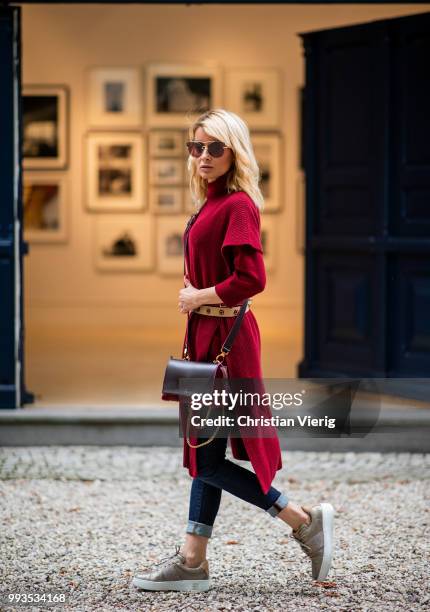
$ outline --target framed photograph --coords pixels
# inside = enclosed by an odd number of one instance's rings
[[[189,131],[188,129],[183,131],[182,130],[183,142],[183,147],[184,157],[187,161],[189,157],[189,155],[188,150],[186,144],[190,139]]]
[[[281,72],[277,69],[262,69],[239,68],[226,70],[225,97],[225,105],[227,109],[236,113],[243,118],[251,129],[279,129],[280,123],[281,93],[280,81]]]
[[[150,165],[150,179],[151,185],[181,185],[183,182],[183,175],[184,165],[182,160],[176,159],[159,159],[157,160],[151,160]]]
[[[153,269],[155,256],[154,241],[153,217],[148,214],[134,214],[120,215],[100,215],[94,218],[93,232],[94,260],[96,269],[103,271],[149,271]]]
[[[189,185],[190,174],[188,168],[188,155],[183,161],[183,183]]]
[[[183,201],[182,199],[183,195],[181,187],[154,187],[150,189],[150,210],[157,214],[162,214],[183,213]]]
[[[22,96],[23,150],[23,169],[39,169],[43,170],[60,169],[66,169],[68,162],[68,133],[69,89],[65,86],[24,85]]]
[[[150,146],[150,153],[151,157],[182,157],[187,153],[183,137],[183,132],[180,130],[155,130],[150,132],[149,136]]]
[[[30,242],[65,242],[67,238],[68,192],[66,178],[55,172],[37,172],[25,171],[23,175],[23,202],[24,224],[24,239]]]
[[[123,68],[95,67],[87,69],[86,75],[87,79],[87,104],[88,122],[91,127],[101,127],[106,129],[119,128],[136,128],[142,125],[142,89],[140,68]]]
[[[172,275],[180,277],[183,275],[183,246],[182,244],[183,236],[189,217],[183,215],[172,217],[157,217],[157,268],[159,273],[163,275]]]
[[[279,134],[252,134],[251,137],[255,154],[260,170],[260,187],[265,199],[263,214],[269,212],[278,212],[281,208],[282,185],[281,176],[281,140]]]
[[[276,244],[277,240],[276,233],[278,222],[277,218],[270,216],[261,216],[261,240],[263,248],[263,254],[266,271],[270,272],[274,270],[276,258]]]
[[[86,151],[87,155],[86,166],[87,171],[86,182],[86,199],[88,209],[94,211],[130,211],[141,210],[146,208],[144,184],[144,171],[145,165],[144,142],[140,134],[123,132],[125,133],[89,133],[86,137]]]
[[[186,65],[153,64],[147,68],[147,85],[146,90],[147,96],[146,107],[148,124],[152,126],[171,126],[181,128],[185,128],[201,113],[211,108],[221,106],[220,74],[217,67]]]
[[[196,206],[192,199],[191,194],[190,188],[188,186],[183,189],[183,193],[184,211],[190,214],[194,214],[197,210]]]

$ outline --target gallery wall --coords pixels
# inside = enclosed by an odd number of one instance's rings
[[[281,169],[282,181],[280,210],[276,214],[275,252],[264,293],[255,297],[253,307],[264,333],[273,332],[300,340],[302,332],[304,276],[302,246],[303,177],[300,167],[300,116],[299,91],[304,82],[304,62],[299,33],[314,30],[428,11],[430,5],[359,5],[181,6],[121,5],[23,6],[23,85],[66,85],[70,92],[69,132],[70,144],[67,169],[61,171],[67,184],[67,234],[63,243],[30,243],[30,253],[25,259],[24,289],[27,324],[58,325],[90,324],[138,325],[155,329],[159,327],[176,328],[185,318],[177,312],[178,291],[183,286],[181,277],[159,275],[156,267],[151,271],[109,271],[97,269],[94,259],[94,228],[97,212],[88,210],[85,200],[85,137],[89,129],[86,108],[86,70],[92,66],[144,68],[154,63],[175,64],[216,63],[223,69],[245,67],[262,69],[277,68],[280,74],[282,103],[278,131],[281,137]],[[142,135],[146,138],[146,127],[143,121]]]

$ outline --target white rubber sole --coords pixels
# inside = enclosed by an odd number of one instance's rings
[[[210,579],[204,580],[188,580],[166,581],[158,582],[142,579],[135,577],[131,583],[136,587],[142,589],[154,591],[192,591],[201,592],[209,590],[211,587],[211,583]]]
[[[322,503],[320,504],[322,511],[322,522],[324,542],[324,550],[322,564],[318,576],[315,580],[324,580],[327,576],[330,570],[333,553],[333,535],[334,507],[329,503]]]

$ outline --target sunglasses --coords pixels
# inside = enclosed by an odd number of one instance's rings
[[[220,158],[224,153],[224,149],[230,148],[220,141],[214,141],[206,143],[199,141],[190,141],[186,143],[186,145],[189,153],[192,157],[199,158],[203,153],[206,147],[208,153],[211,157]]]

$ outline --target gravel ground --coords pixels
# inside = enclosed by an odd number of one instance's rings
[[[327,583],[312,582],[309,560],[288,535],[291,529],[281,521],[225,492],[208,550],[213,589],[205,593],[154,593],[136,590],[130,583],[135,571],[174,552],[174,543],[182,543],[188,515],[188,498],[191,480],[182,464],[182,448],[82,447],[11,447],[0,449],[0,507],[3,525],[0,534],[0,592],[35,592],[66,593],[67,603],[49,607],[56,610],[105,611],[130,610],[156,611],[199,610],[267,611],[272,610],[342,610],[346,611],[377,610],[430,610],[429,579],[429,499],[430,455],[402,453],[323,453],[283,452],[284,467],[272,484],[298,503],[331,502],[335,508],[335,558]],[[4,607],[0,610],[43,610],[48,606]],[[238,462],[249,468],[249,462]]]

